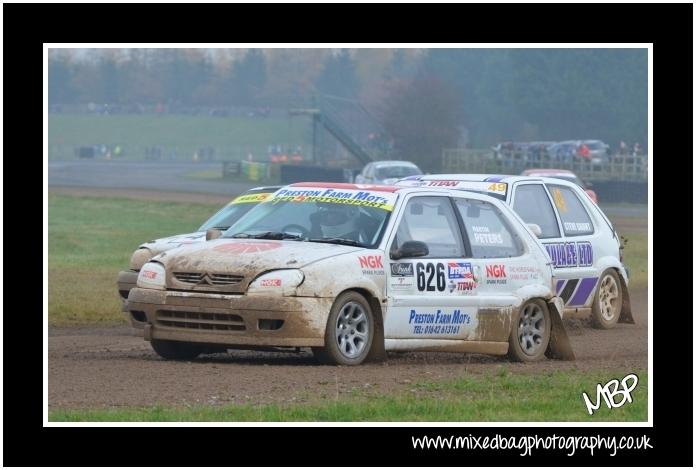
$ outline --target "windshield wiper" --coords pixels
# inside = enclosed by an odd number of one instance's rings
[[[365,247],[365,245],[361,243],[351,239],[332,237],[325,237],[323,238],[318,238],[308,239],[309,242],[324,243],[331,243],[340,244],[359,247]]]
[[[265,239],[281,240],[288,239],[303,239],[302,235],[292,234],[294,233],[280,232],[269,231],[256,234],[243,233],[239,233],[232,235],[232,238],[242,238]]]

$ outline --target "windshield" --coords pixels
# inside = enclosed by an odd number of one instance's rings
[[[226,238],[248,238],[289,239],[325,243],[331,243],[365,247],[376,247],[380,241],[396,199],[395,193],[352,189],[304,188],[289,187],[280,190],[265,202],[256,206],[246,216],[235,223],[222,235]]]
[[[251,194],[245,194],[234,199],[226,206],[221,209],[202,224],[198,231],[201,232],[211,229],[226,230],[235,222],[254,207],[260,202],[268,198],[273,193],[253,193]]]
[[[376,170],[376,174],[377,178],[381,179],[396,178],[401,178],[416,175],[420,175],[421,171],[417,167],[413,166],[386,166],[384,167],[378,167]]]

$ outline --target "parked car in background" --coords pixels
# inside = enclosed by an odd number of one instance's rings
[[[139,246],[132,255],[130,260],[129,269],[119,272],[117,282],[118,292],[122,302],[122,311],[127,314],[132,326],[136,328],[142,328],[144,324],[144,317],[128,314],[127,301],[130,290],[135,287],[141,267],[154,256],[165,251],[185,245],[200,243],[206,241],[206,234],[208,230],[215,230],[224,231],[256,205],[270,196],[281,187],[277,186],[267,186],[254,188],[235,198],[206,221],[195,232],[152,240]]]
[[[591,318],[595,327],[602,329],[613,328],[617,322],[634,323],[627,286],[629,278],[627,270],[623,263],[623,248],[620,238],[610,221],[601,210],[577,184],[555,178],[499,175],[449,174],[416,176],[402,180],[396,185],[432,188],[446,188],[484,193],[506,202],[533,230],[552,258],[556,283],[556,292],[564,301],[566,314],[583,318]]]
[[[563,162],[584,161],[597,164],[606,162],[609,154],[609,146],[600,140],[571,140],[556,143],[548,147],[548,154],[552,160]]]
[[[367,164],[360,173],[355,177],[355,184],[392,184],[396,181],[402,178],[422,174],[422,172],[418,166],[411,162],[407,161],[376,161]]]
[[[502,202],[487,195],[437,188],[331,183],[297,183],[280,189],[228,229],[221,238],[159,254],[144,266],[128,299],[129,309],[147,317],[143,336],[163,359],[189,360],[204,352],[221,352],[227,349],[311,347],[316,357],[331,364],[356,365],[368,359],[384,359],[386,351],[443,351],[500,355],[508,354],[517,361],[536,361],[548,356],[566,359],[575,359],[561,318],[562,303],[554,292],[556,283],[548,253],[518,215]]]
[[[548,154],[552,160],[564,162],[572,162],[578,154],[579,146],[579,141],[575,140],[567,141],[559,142],[548,147]]]
[[[563,180],[572,182],[583,188],[593,202],[597,205],[598,201],[596,193],[590,188],[591,184],[585,182],[573,172],[569,170],[559,169],[527,169],[521,173],[522,176],[545,177],[561,179]]]

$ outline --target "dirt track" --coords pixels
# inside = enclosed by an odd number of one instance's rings
[[[347,395],[357,389],[377,395],[400,390],[408,391],[416,381],[454,378],[469,374],[483,374],[502,366],[515,374],[532,374],[555,370],[611,369],[628,372],[648,367],[647,291],[632,291],[631,298],[637,325],[619,324],[616,329],[607,331],[596,330],[578,321],[572,321],[567,328],[577,357],[576,362],[547,361],[531,364],[513,363],[504,358],[479,355],[432,353],[391,353],[386,363],[349,367],[318,366],[308,351],[298,354],[243,351],[203,356],[195,361],[179,363],[161,360],[143,339],[134,335],[130,327],[51,328],[49,332],[49,408],[78,408],[132,406],[149,406],[157,404],[180,405],[242,403],[284,403],[313,402]]]

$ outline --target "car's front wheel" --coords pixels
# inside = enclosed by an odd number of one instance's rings
[[[623,299],[623,294],[618,273],[613,269],[609,269],[602,273],[593,302],[592,309],[592,322],[594,327],[600,329],[609,329],[614,328],[620,317]]]
[[[151,342],[151,346],[156,353],[163,358],[169,360],[190,360],[195,358],[203,352],[203,347],[195,343],[189,343],[185,342],[153,339]]]
[[[536,361],[543,358],[550,340],[551,326],[550,316],[548,307],[544,301],[540,299],[531,299],[524,303],[519,309],[517,315],[514,316],[509,341],[509,349],[508,354],[511,359],[522,362],[527,362]]]
[[[355,292],[345,292],[336,299],[331,309],[329,316],[325,333],[325,346],[321,348],[313,348],[314,355],[323,362],[341,365],[358,365],[366,359],[371,348],[374,335],[374,317],[369,304],[363,296]]]

